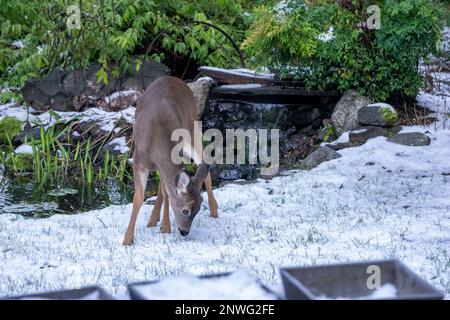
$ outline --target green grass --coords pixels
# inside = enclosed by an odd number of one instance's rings
[[[5,145],[12,146],[10,142],[11,142],[12,137],[17,136],[22,130],[22,121],[21,121],[16,118],[7,116],[0,120],[0,145]]]
[[[12,176],[22,175],[26,172],[37,186],[37,191],[48,190],[55,186],[64,187],[69,180],[91,185],[97,182],[105,181],[109,178],[115,178],[122,182],[132,179],[128,162],[128,154],[113,156],[107,148],[102,148],[107,141],[109,136],[94,139],[90,137],[75,143],[71,141],[69,132],[77,122],[63,123],[57,119],[56,124],[46,129],[41,126],[39,139],[32,139],[26,142],[32,147],[32,155],[14,154],[14,149],[9,132],[15,132],[10,129],[4,132],[3,148],[7,152],[0,152],[0,162],[5,168],[5,172]],[[8,119],[3,124],[9,128],[16,128],[19,122]],[[98,154],[106,149],[103,159],[99,160]],[[19,120],[20,128],[22,126]]]

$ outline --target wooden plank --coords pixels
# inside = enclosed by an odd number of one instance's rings
[[[272,75],[253,73],[249,69],[247,73],[242,69],[229,70],[211,67],[200,67],[199,69],[200,73],[213,78],[223,83],[234,84],[246,84],[255,83],[267,85],[271,85],[274,81],[274,76]]]
[[[299,105],[309,104],[314,105],[327,105],[335,103],[340,99],[341,95],[338,91],[329,91],[321,92],[312,90],[310,91],[305,88],[293,87],[271,86],[264,86],[256,84],[248,84],[246,85],[229,85],[219,86],[212,89],[212,98],[222,100],[238,100],[259,103]]]

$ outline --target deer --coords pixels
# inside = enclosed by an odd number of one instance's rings
[[[202,201],[201,188],[204,182],[207,193],[210,212],[210,217],[217,218],[218,205],[213,193],[211,177],[208,164],[204,163],[202,153],[190,145],[187,149],[191,152],[190,157],[197,165],[197,170],[193,176],[189,175],[182,164],[176,164],[171,158],[171,154],[176,142],[171,140],[172,132],[177,129],[187,129],[194,136],[195,121],[197,120],[197,111],[193,94],[191,90],[185,82],[178,78],[170,76],[164,76],[153,81],[147,88],[138,102],[135,113],[135,122],[133,128],[133,161],[134,193],[131,216],[123,241],[123,245],[132,245],[134,238],[136,221],[143,202],[149,173],[157,170],[160,174],[160,181],[155,203],[147,227],[156,227],[161,215],[161,207],[163,207],[163,215],[160,228],[162,233],[170,233],[169,203],[172,209],[179,232],[183,237],[188,235],[194,218],[200,209]]]

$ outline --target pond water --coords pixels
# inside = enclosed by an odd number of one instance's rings
[[[89,186],[85,184],[81,184],[69,181],[64,188],[54,188],[51,190],[36,190],[36,185],[29,179],[11,178],[3,174],[3,170],[0,167],[0,214],[18,214],[29,217],[41,218],[50,216],[54,214],[72,214],[97,209],[101,209],[111,205],[126,204],[131,203],[134,191],[133,185],[121,183],[117,180],[111,178],[107,181]]]

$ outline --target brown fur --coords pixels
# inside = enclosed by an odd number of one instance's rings
[[[151,217],[147,225],[149,227],[155,227],[160,218],[160,210],[163,205],[163,217],[161,229],[164,234],[170,232],[169,209],[169,203],[171,204],[175,217],[180,232],[189,232],[192,221],[199,209],[202,199],[200,190],[204,180],[207,191],[211,217],[217,217],[217,203],[212,192],[211,179],[208,166],[204,164],[200,164],[196,173],[193,177],[188,177],[182,166],[174,164],[171,159],[171,152],[176,143],[171,141],[171,135],[174,130],[183,128],[188,130],[194,137],[194,122],[197,117],[194,99],[191,89],[181,80],[174,77],[161,77],[149,85],[139,102],[136,109],[133,133],[134,150],[133,155],[133,171],[135,183],[135,194],[133,200],[133,207],[129,225],[125,234],[123,245],[129,245],[133,243],[136,219],[143,201],[148,174],[152,171],[159,170],[161,177],[157,198]],[[189,181],[185,191],[181,192],[180,184],[185,180]],[[190,217],[182,216],[183,209],[190,213]]]

